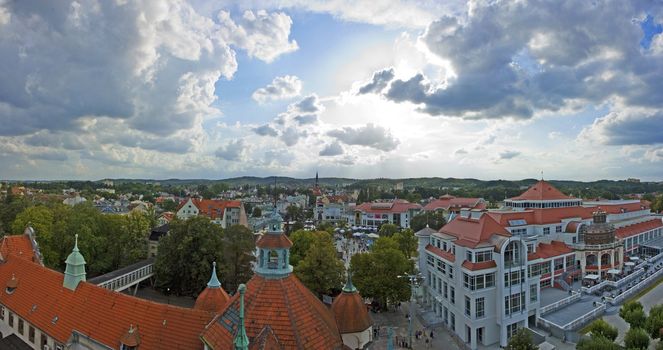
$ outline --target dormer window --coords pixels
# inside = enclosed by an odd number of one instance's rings
[[[13,294],[13,293],[16,289],[18,285],[18,281],[15,276],[16,275],[12,274],[12,278],[7,282],[6,287],[6,293],[9,294]]]
[[[133,327],[131,324],[129,330],[124,334],[120,340],[121,345],[119,350],[137,350],[139,346],[140,342],[140,335],[137,327]]]

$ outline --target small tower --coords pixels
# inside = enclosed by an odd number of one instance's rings
[[[240,302],[239,319],[239,323],[237,333],[234,339],[234,346],[236,350],[248,350],[249,344],[249,340],[246,331],[244,321],[244,296],[246,291],[246,287],[243,283],[238,287],[238,291],[240,294]]]
[[[211,276],[206,289],[203,290],[197,298],[194,307],[194,309],[204,310],[209,312],[216,313],[220,313],[230,298],[222,287],[216,272],[216,262],[213,262],[213,268]]]
[[[257,241],[256,245],[259,250],[259,254],[255,272],[259,275],[266,278],[278,278],[287,276],[293,272],[293,268],[289,263],[289,250],[292,245],[292,243],[284,233],[282,228],[283,222],[281,216],[277,213],[275,208],[268,222],[268,231]]]
[[[340,334],[341,333],[344,344],[351,349],[362,349],[371,341],[372,327],[373,323],[368,312],[361,296],[355,287],[352,282],[352,274],[350,270],[347,273],[347,281],[340,294],[335,298],[331,306]]]
[[[315,187],[318,188],[319,186],[319,178],[317,170],[316,172],[315,183]]]
[[[85,266],[86,262],[83,256],[80,252],[77,245],[78,235],[77,233],[75,236],[75,245],[72,251],[66,260],[66,268],[64,274],[64,279],[63,286],[73,291],[75,291],[78,284],[82,281],[86,281],[86,273]]]

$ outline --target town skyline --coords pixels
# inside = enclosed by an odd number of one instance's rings
[[[506,179],[538,178],[542,170],[547,178],[660,180],[663,161],[661,78],[663,65],[662,7],[651,1],[619,2],[550,2],[495,3],[452,1],[443,4],[387,1],[380,6],[354,6],[349,2],[260,1],[242,3],[170,0],[157,7],[149,2],[59,3],[37,6],[28,1],[0,3],[0,163],[0,179],[225,178],[248,175],[308,176],[318,170],[328,176],[355,178],[444,176],[461,178]]]

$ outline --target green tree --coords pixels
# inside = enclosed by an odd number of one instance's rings
[[[10,233],[19,233],[17,232],[12,232],[12,224],[18,214],[31,205],[31,204],[27,199],[20,197],[15,197],[10,194],[12,188],[7,188],[8,194],[6,198],[4,203],[0,207],[0,232]],[[22,229],[20,232],[22,233]]]
[[[255,259],[253,253],[255,250],[255,240],[252,231],[241,225],[233,225],[224,230],[224,251],[221,268],[224,275],[220,276],[226,290],[232,291],[236,290],[239,285],[248,281],[253,276],[252,263]]]
[[[613,342],[618,336],[618,332],[617,328],[612,326],[608,323],[602,319],[598,319],[593,321],[588,328],[592,336],[601,336]]]
[[[398,227],[396,225],[387,223],[382,225],[381,225],[379,230],[378,232],[380,236],[386,237],[390,237],[395,233],[399,231]]]
[[[168,200],[163,200],[159,205],[160,208],[164,211],[173,212],[177,210],[178,204],[174,200],[166,199]]]
[[[392,237],[397,243],[399,248],[409,260],[413,256],[417,256],[418,241],[414,233],[411,229],[406,229],[402,231],[395,233]]]
[[[593,336],[589,339],[583,338],[577,343],[576,348],[578,350],[621,350],[621,347],[610,340],[604,337],[600,336]]]
[[[646,318],[643,307],[639,302],[635,301],[631,301],[626,303],[620,308],[619,315],[629,324],[631,328],[638,328],[643,327],[645,322]]]
[[[536,350],[538,347],[533,344],[532,338],[530,333],[525,328],[521,328],[516,331],[516,333],[510,337],[508,343],[506,347],[507,350]]]
[[[300,261],[304,259],[310,248],[314,243],[323,239],[323,238],[327,238],[331,239],[331,235],[325,231],[313,231],[297,230],[290,235],[290,238],[293,244],[290,250],[290,263],[294,268],[298,265]]]
[[[411,221],[410,226],[415,233],[426,227],[426,225],[435,230],[439,230],[442,226],[446,224],[446,220],[442,211],[434,212],[429,212],[427,211],[413,217]]]
[[[259,207],[254,207],[252,212],[252,216],[254,217],[258,217],[258,218],[262,216],[262,209]]]
[[[17,215],[12,225],[12,232],[17,234],[22,233],[28,225],[32,226],[35,231],[36,239],[40,245],[40,249],[44,261],[50,263],[57,260],[59,258],[56,252],[52,250],[53,230],[54,217],[51,209],[43,205],[39,205],[32,207],[28,207]]]
[[[321,234],[314,236],[313,240],[305,256],[294,269],[295,274],[308,288],[319,296],[326,294],[335,289],[340,288],[344,278],[345,267],[343,263],[337,256],[334,244],[330,236]]]
[[[631,327],[627,332],[624,338],[625,347],[630,350],[645,350],[648,348],[650,341],[649,337],[647,333],[644,329],[640,328],[635,328]]]
[[[650,337],[654,339],[662,339],[661,329],[663,329],[663,305],[656,305],[651,308],[649,314],[645,323],[645,328],[649,333]],[[659,342],[663,344],[663,341]]]
[[[210,222],[208,218],[199,216],[184,220],[171,220],[169,234],[160,239],[159,253],[155,262],[156,287],[163,291],[169,291],[178,295],[189,295],[194,296],[204,289],[210,277],[212,262],[224,260],[222,255],[224,250],[223,235],[221,227]]]
[[[362,254],[355,254],[351,260],[351,269],[353,273],[353,281],[364,297],[372,298],[382,305],[387,305],[410,299],[410,290],[409,281],[405,278],[398,277],[414,271],[414,266],[412,261],[406,258],[402,251],[398,247],[397,243],[392,238],[380,237],[375,243],[370,252]]]

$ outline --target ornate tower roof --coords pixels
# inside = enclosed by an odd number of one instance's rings
[[[86,281],[86,273],[85,266],[86,262],[77,245],[78,237],[78,233],[75,236],[75,244],[71,254],[70,253],[66,260],[66,268],[64,273],[64,277],[63,286],[71,290],[75,290],[78,285],[81,281]]]
[[[352,283],[351,274],[348,270],[348,275],[346,284],[341,293],[335,298],[331,308],[335,316],[338,327],[341,334],[354,333],[362,332],[371,327],[373,323],[364,304],[363,299]]]
[[[247,337],[244,321],[245,314],[244,309],[244,296],[246,291],[246,287],[244,284],[240,284],[238,291],[240,295],[240,300],[239,321],[238,330],[234,340],[235,350],[248,350],[249,342],[248,335]]]
[[[201,293],[197,298],[194,307],[196,309],[208,311],[214,313],[220,312],[227,303],[230,298],[223,288],[222,288],[216,272],[216,262],[214,262],[211,277],[205,289]]]
[[[282,229],[283,220],[279,214],[274,210],[268,222],[268,232],[262,235],[256,244],[259,251],[258,259],[255,270],[256,273],[264,277],[271,278],[277,278],[284,277],[292,273],[293,269],[289,262],[289,250],[292,245],[291,241],[284,233]]]

